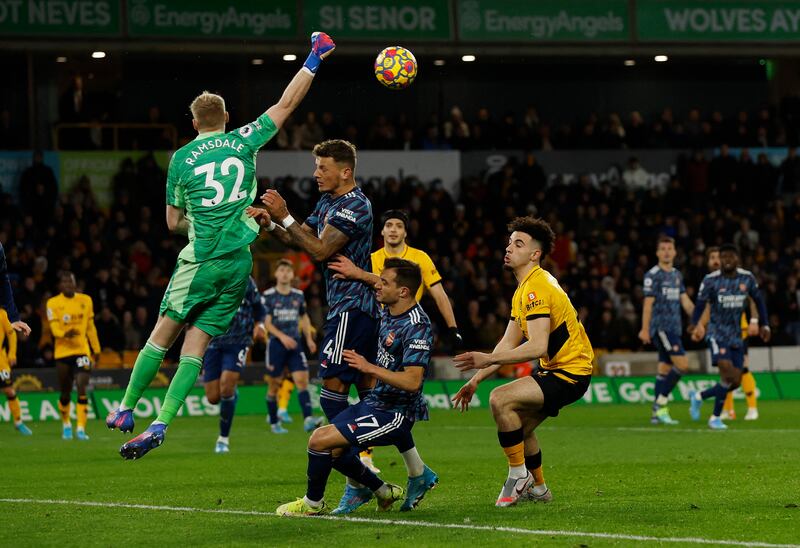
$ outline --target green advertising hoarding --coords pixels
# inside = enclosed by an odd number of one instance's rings
[[[535,1],[519,0],[457,0],[459,37],[463,41],[624,41],[630,38],[627,0],[539,0]]]
[[[292,0],[271,0],[267,2],[256,0],[217,1],[213,0],[128,0],[127,6],[128,32],[130,36],[157,36],[183,38],[230,38],[263,39],[295,38],[297,34],[297,3]]]
[[[63,35],[98,36],[117,35],[121,34],[120,21],[120,0],[0,0],[0,35]]]
[[[448,40],[452,37],[449,4],[448,0],[409,0],[399,3],[357,0],[350,2],[342,2],[319,0],[307,0],[303,2],[304,10],[304,22],[306,34],[317,30],[329,33],[336,39],[340,38],[363,39],[395,39],[403,42],[417,40]]]
[[[723,41],[747,42],[758,41],[800,41],[800,2],[789,0],[721,0],[717,1],[679,0],[636,0],[638,38],[642,41],[683,41],[690,42]]]

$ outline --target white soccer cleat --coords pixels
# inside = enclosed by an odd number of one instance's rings
[[[759,417],[758,409],[756,408],[749,408],[744,418],[745,421],[753,421],[758,419]]]
[[[508,478],[505,482],[503,487],[496,501],[495,507],[506,507],[515,505],[526,493],[530,489],[533,487],[534,481],[533,475],[529,473],[523,478]]]

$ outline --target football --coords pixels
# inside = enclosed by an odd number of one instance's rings
[[[411,85],[418,73],[418,66],[415,58],[411,51],[406,48],[399,46],[391,46],[382,50],[377,57],[374,65],[375,75],[378,81],[387,88],[394,90],[399,90],[404,89]]]

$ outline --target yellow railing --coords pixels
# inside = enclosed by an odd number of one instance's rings
[[[171,144],[170,149],[174,151],[177,147],[178,134],[177,136],[177,128],[171,124],[128,123],[59,123],[54,126],[53,131],[53,145],[55,150],[61,150],[60,146],[61,132],[64,130],[79,129],[94,130],[112,130],[112,136],[113,150],[119,150],[119,142],[120,132],[128,131],[149,130],[163,130]]]

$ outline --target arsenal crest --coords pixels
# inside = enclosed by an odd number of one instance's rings
[[[353,424],[349,424],[347,425],[351,432],[351,433],[356,431],[357,427],[357,425]]]
[[[395,336],[393,332],[390,332],[386,338],[385,345],[387,347],[391,347],[395,339]]]

